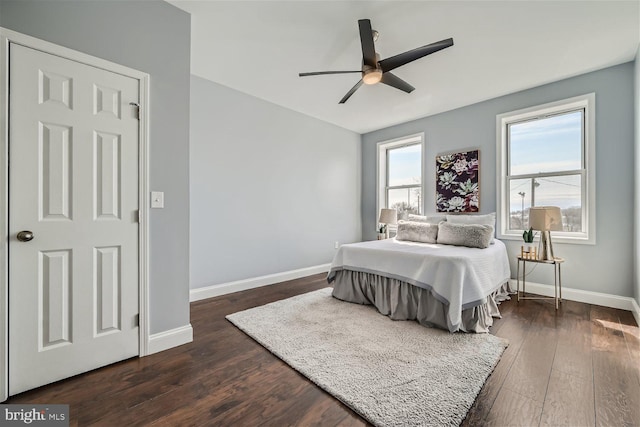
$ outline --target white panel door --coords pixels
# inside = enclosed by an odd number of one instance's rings
[[[9,386],[11,395],[137,355],[138,349],[138,129],[137,110],[128,103],[137,103],[139,95],[138,80],[11,43],[10,52],[9,234]]]

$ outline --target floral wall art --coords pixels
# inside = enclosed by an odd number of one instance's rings
[[[479,212],[479,150],[468,151],[448,154],[444,154],[436,156],[436,200],[437,212]]]

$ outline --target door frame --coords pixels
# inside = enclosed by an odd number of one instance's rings
[[[149,207],[148,162],[149,104],[150,78],[149,74],[80,52],[20,33],[0,27],[0,401],[5,401],[9,396],[8,382],[9,378],[9,362],[8,358],[9,340],[8,320],[9,316],[8,291],[9,287],[8,272],[8,256],[9,240],[7,219],[9,211],[8,186],[9,167],[8,162],[9,132],[9,43],[17,44],[136,79],[139,83],[139,191],[139,284],[139,357],[148,355],[149,341],[148,255],[149,251],[148,228]]]

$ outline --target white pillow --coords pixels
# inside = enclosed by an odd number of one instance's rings
[[[463,246],[474,248],[488,248],[495,232],[492,225],[470,224],[453,224],[448,222],[441,222],[438,227],[437,243],[440,244]]]
[[[433,224],[437,224],[442,221],[446,221],[446,216],[444,215],[431,215],[425,216],[412,214],[408,214],[407,219],[408,221],[421,222],[425,222]]]
[[[488,225],[492,226],[495,234],[496,220],[496,213],[495,212],[488,214],[468,214],[450,215],[446,215],[447,222],[454,224],[467,224]],[[491,243],[494,243],[494,236],[492,236]]]
[[[437,243],[438,224],[434,224],[423,222],[400,220],[398,223],[396,238],[398,240],[410,241],[426,243]]]
[[[496,219],[496,213],[495,212],[488,214],[469,214],[449,215],[445,215],[448,222],[456,224],[473,224],[490,225],[495,227]]]
[[[446,221],[447,220],[446,215],[429,215],[425,218],[427,218],[427,222],[435,224],[437,224],[442,221]]]

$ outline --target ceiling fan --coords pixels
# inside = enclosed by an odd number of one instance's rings
[[[374,42],[378,37],[378,32],[371,29],[371,24],[369,19],[360,19],[358,23],[363,56],[362,61],[362,69],[353,71],[327,71],[299,73],[300,77],[332,74],[355,73],[361,73],[362,77],[360,81],[340,100],[340,104],[345,103],[362,84],[372,85],[380,82],[388,85],[408,93],[412,92],[415,88],[389,71],[453,45],[453,39],[449,38],[402,53],[382,60],[379,59],[379,55],[375,50]]]

